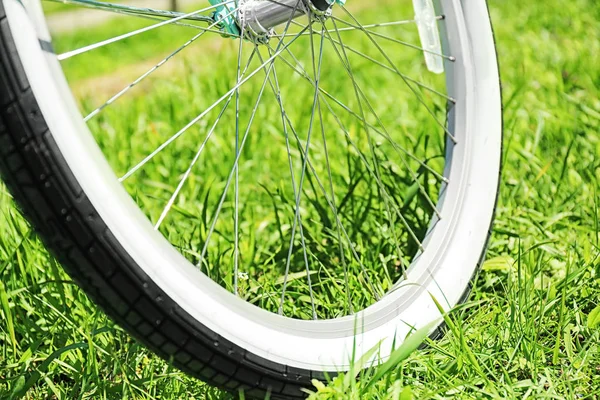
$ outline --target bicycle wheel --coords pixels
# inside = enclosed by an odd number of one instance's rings
[[[73,7],[82,6],[95,13],[119,12],[113,37],[83,44],[87,35],[66,35],[64,23],[51,37],[40,1],[1,0],[0,5],[0,171],[9,188],[44,241],[89,296],[132,335],[184,371],[225,389],[278,398],[301,397],[313,378],[348,370],[352,361],[376,346],[380,347],[372,362],[382,362],[411,331],[441,317],[432,296],[449,309],[464,300],[484,253],[493,217],[499,180],[502,136],[500,86],[492,30],[485,0],[452,0],[416,1],[417,19],[409,1],[387,0],[372,6],[365,3],[300,0],[194,3],[194,12],[182,13],[86,0],[67,0]],[[154,58],[130,66],[136,55],[149,51],[148,43],[158,50]],[[91,38],[99,36],[89,19],[83,19]]]

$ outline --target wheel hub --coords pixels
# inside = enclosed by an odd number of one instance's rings
[[[274,34],[273,28],[286,23],[291,20],[307,14],[319,18],[328,17],[334,4],[344,5],[346,0],[236,0],[210,0],[211,4],[217,6],[212,18],[219,23],[219,28],[228,35],[243,36],[254,41],[267,39]]]

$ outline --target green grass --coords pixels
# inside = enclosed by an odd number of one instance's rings
[[[600,326],[594,325],[593,310],[600,305],[600,182],[600,42],[600,6],[593,0],[512,3],[496,0],[490,2],[498,43],[504,91],[505,133],[503,179],[497,218],[488,256],[469,302],[448,316],[448,335],[391,367],[369,372],[359,382],[340,376],[326,386],[319,385],[315,399],[541,398],[594,399],[600,397]],[[27,398],[225,398],[229,396],[184,376],[142,348],[102,314],[68,278],[46,252],[13,205],[9,194],[0,188],[0,308],[3,322],[0,326],[0,399],[28,387]],[[150,108],[142,114],[135,99],[120,110],[96,120],[94,129],[111,133],[101,143],[116,170],[121,172],[139,158],[204,104],[201,94],[223,92],[233,78],[232,73],[203,69],[210,61],[200,57],[183,65],[190,78],[159,83],[160,95],[146,96]],[[170,190],[169,171],[184,171],[198,144],[197,136],[168,152],[161,161],[165,168],[150,168],[132,182],[162,201]],[[247,162],[241,169],[242,176],[268,177],[268,165],[282,162],[281,155],[264,148],[259,163]],[[260,260],[276,251],[269,227],[259,237],[250,238],[243,246],[259,250],[251,260]],[[199,173],[186,189],[184,198],[204,198],[210,186]],[[212,193],[220,192],[222,176],[233,160],[220,158],[218,163],[202,166],[215,172]],[[175,221],[201,221],[202,205],[190,212],[183,203]],[[266,207],[253,216],[259,226],[275,227],[272,214]],[[86,64],[73,65],[70,74],[75,82],[95,65],[92,58]],[[252,149],[274,140],[276,133],[266,127]],[[255,205],[268,204],[269,195],[257,190],[252,200]],[[152,219],[158,217],[150,202],[140,194],[138,200],[148,205]],[[164,232],[176,242],[186,242],[167,226]],[[227,139],[217,143],[215,153],[232,145]],[[341,164],[335,174],[349,179],[353,174],[343,169]],[[314,216],[314,230],[321,233],[322,217]],[[86,98],[82,107],[90,109],[99,99]],[[124,137],[132,140],[128,148],[118,147]],[[267,118],[270,108],[259,109],[259,117]],[[245,259],[249,269],[263,265]],[[290,197],[283,187],[276,198]],[[186,90],[179,91],[175,83],[185,82]],[[367,194],[371,186],[364,184],[361,190]]]

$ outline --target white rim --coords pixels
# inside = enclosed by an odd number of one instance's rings
[[[381,301],[353,316],[327,321],[300,321],[272,314],[239,299],[202,274],[171,246],[151,225],[119,183],[82,119],[56,57],[40,49],[39,40],[50,41],[39,0],[25,0],[26,9],[18,0],[3,0],[18,52],[39,105],[59,148],[78,181],[101,217],[122,246],[152,280],[190,315],[221,336],[258,356],[283,364],[305,369],[326,371],[347,369],[353,352],[357,357],[381,342],[380,360],[386,359],[394,342],[398,345],[413,327],[419,327],[439,318],[439,312],[431,299],[431,294],[449,307],[459,302],[473,274],[485,245],[494,208],[498,183],[501,146],[501,114],[500,91],[493,38],[485,0],[440,0],[445,15],[448,41],[445,45],[458,60],[447,64],[448,93],[458,101],[452,112],[450,124],[459,140],[449,174],[451,183],[444,194],[441,220],[428,240],[430,244],[411,266],[408,283],[386,295]]]

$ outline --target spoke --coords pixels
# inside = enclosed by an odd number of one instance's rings
[[[289,140],[289,133],[287,129],[287,114],[283,105],[283,100],[281,95],[281,91],[279,86],[279,82],[275,65],[273,68],[273,74],[275,82],[274,86],[269,77],[269,83],[279,105],[282,122],[282,126],[284,131],[284,136],[286,144],[286,150],[288,158],[288,163],[291,179],[291,183],[294,199],[297,195],[295,176],[293,169],[293,163]],[[300,232],[303,250],[303,255],[308,277],[310,279],[308,256],[305,241],[302,219],[301,215],[298,215],[298,225]],[[271,49],[269,49],[269,53],[271,53]]]
[[[265,61],[265,63],[257,68],[239,83],[196,117],[180,130],[172,136],[155,150],[131,169],[119,179],[120,183],[126,180],[141,168],[148,162],[182,135],[210,112],[219,104],[226,99],[240,87],[244,84],[260,71],[261,71],[265,64],[271,62],[298,38],[300,34],[304,32],[304,30],[299,32],[299,34],[283,47],[277,49],[271,57]]]
[[[213,134],[217,126],[228,107],[233,97],[232,93],[227,100],[226,104],[224,105],[206,137],[200,146],[195,156],[179,183],[178,186],[164,208],[154,228],[158,230],[164,221],[188,178],[201,155],[207,143]],[[253,52],[247,61],[242,77],[248,69],[255,54],[255,52]]]
[[[341,42],[335,39],[328,35],[327,39],[333,43],[337,44],[365,59],[370,61],[395,74],[400,76],[410,82],[415,84],[424,89],[441,97],[442,97],[453,104],[457,103],[455,99],[446,95],[427,85],[414,79],[387,65],[348,45]],[[455,61],[455,57],[448,57],[450,61]],[[326,30],[327,33],[335,32],[335,30]],[[353,30],[360,29],[359,27],[355,28],[349,28]],[[299,26],[304,26],[299,23],[294,22]],[[364,27],[372,27],[375,25],[368,25]],[[302,36],[310,34],[309,31]],[[338,30],[342,32],[343,28]],[[282,35],[275,35],[279,37]],[[439,17],[441,20],[443,17]],[[390,40],[394,40],[391,37]]]
[[[394,204],[394,210],[402,222],[408,230],[410,235],[418,246],[420,250],[424,250],[423,245],[401,213],[396,204]],[[289,63],[284,57],[280,57],[285,63],[295,70],[302,76],[309,80],[312,85],[312,81],[306,72],[306,71],[301,72]],[[357,113],[352,112],[352,116],[353,115],[362,123],[371,127],[365,120],[356,114]],[[383,185],[378,185],[384,194],[391,198]],[[334,97],[323,91],[322,92],[329,97],[330,97],[340,104],[344,105]],[[395,143],[387,133],[383,136],[390,139],[388,139],[392,145]],[[296,58],[288,51],[296,61],[297,65],[300,65]],[[344,106],[345,111],[350,109],[346,106]],[[365,161],[363,161],[367,167],[368,167],[368,163]],[[329,106],[328,107],[333,114],[335,114]],[[369,172],[373,172],[370,169]],[[380,183],[378,180],[378,184]],[[363,96],[364,99],[364,93]]]
[[[378,301],[380,298],[371,281],[361,260],[349,235],[343,225],[339,216],[335,214],[337,227],[338,225],[345,239],[347,241],[349,249],[350,249],[355,259],[360,266],[362,271],[366,278],[369,286]],[[307,164],[312,174],[315,178],[320,189],[327,203],[332,210],[337,209],[330,198],[326,188],[318,176],[315,168],[310,160],[308,160]],[[288,124],[298,145],[298,148],[301,153],[302,160],[305,156],[304,150],[301,145],[301,141],[289,118],[286,113],[285,117]]]
[[[376,172],[371,169],[365,155],[363,153],[354,142],[351,138],[347,128],[343,124],[339,118],[335,116],[336,121],[354,149],[358,152],[359,156],[365,165],[369,173],[377,182],[379,188],[384,196],[383,197],[386,204],[386,208],[388,208],[388,213],[390,213],[389,202],[392,198],[391,196],[385,188]],[[412,229],[396,204],[392,202],[394,212],[400,219],[403,224],[407,229],[412,238],[419,247],[420,250],[424,250],[422,242],[418,238]],[[336,115],[330,107],[328,106],[333,115]],[[391,216],[389,216],[390,224],[392,221]],[[398,248],[399,255],[401,255],[400,249]],[[392,228],[393,233],[395,237],[395,234]]]
[[[219,30],[220,29],[213,29],[205,27],[199,26],[199,25],[180,22],[174,22],[174,25],[191,28],[198,30],[215,33],[219,35],[225,37],[234,38],[239,38],[239,35]],[[119,14],[133,16],[141,18],[158,21],[162,21],[163,19],[158,17],[148,16],[144,15],[132,14],[125,12],[118,12]],[[215,21],[211,20],[211,23]]]
[[[131,15],[134,16],[150,16],[168,18],[177,18],[183,16],[184,14],[176,11],[160,10],[156,9],[119,4],[100,1],[88,0],[44,0],[47,1],[94,9]],[[211,23],[214,21],[211,17],[195,15],[196,14],[187,16],[184,19]],[[216,8],[216,6],[204,9],[205,10]]]
[[[178,21],[173,23],[173,25],[181,26],[214,33],[218,34],[221,36],[225,36],[238,39],[239,35],[234,34],[217,29],[211,29],[203,27],[199,25],[181,22],[182,21]],[[125,10],[115,9],[100,9],[103,11],[109,11],[121,15],[157,21],[164,21],[164,17],[143,14],[135,12],[129,12]],[[208,17],[200,16],[193,16],[187,19],[196,19],[205,22],[209,23],[213,23],[214,19],[211,18],[210,20],[206,19]],[[48,1],[63,3],[63,0],[43,0]],[[176,13],[178,17],[178,15],[182,15],[182,13]],[[167,13],[173,13],[168,11],[164,11]],[[158,9],[153,11],[159,11]],[[96,7],[91,7],[94,9]]]
[[[416,24],[416,20],[412,19],[408,19],[406,20],[390,21],[390,22],[370,24],[368,25],[363,25],[363,28],[369,29],[372,28],[377,28],[395,26],[412,24]],[[361,28],[350,26],[348,27],[339,29],[339,32],[350,31],[355,31]],[[443,20],[444,18],[443,16],[439,16],[435,18],[438,20]],[[334,33],[334,30],[325,30],[329,33]],[[288,34],[285,36],[292,36],[292,34]],[[308,35],[309,33],[303,34]]]
[[[232,169],[229,175],[222,195],[206,238],[197,266],[201,267],[205,260],[206,252],[223,206],[234,174],[235,169],[238,164],[241,155],[259,105],[270,74],[274,65],[275,58],[305,32],[307,27],[298,33],[296,37],[285,45],[282,38],[278,43],[273,55],[259,66],[252,74],[240,82],[235,88],[230,91],[232,93],[246,81],[259,71],[263,70],[263,68],[268,62],[267,76],[263,82],[256,102],[250,117],[247,128],[245,132],[239,147],[239,151],[234,162]],[[284,33],[286,33],[291,24],[291,15],[285,27]],[[296,7],[298,6],[302,0],[297,0]]]
[[[206,33],[205,31],[199,33],[186,42],[143,74],[108,100],[102,105],[90,113],[84,118],[84,122],[87,122],[101,112],[107,107],[112,104],[122,96],[149,76],[186,48]],[[215,26],[221,21],[217,21],[210,24],[209,29]],[[223,18],[227,18],[232,12],[227,15],[224,15]]]
[[[358,100],[361,105],[360,96],[364,99],[371,113],[376,119],[378,123],[386,133],[386,136],[390,136],[383,123],[363,91],[354,79],[349,61],[343,47],[342,50],[347,66],[347,71],[351,77],[357,94],[357,100]],[[441,219],[441,214],[432,200],[420,182],[412,169],[403,156],[400,157],[400,158],[404,166],[411,175],[413,181],[417,184],[419,189],[437,216],[437,217]],[[341,57],[335,45],[333,46],[341,60],[341,58]],[[366,121],[366,119],[363,112],[362,116],[362,120]],[[341,38],[338,34],[338,38],[342,44]],[[376,170],[379,176],[378,168],[376,164]],[[337,27],[337,24],[333,21],[334,26]],[[344,59],[340,61],[344,64]],[[358,95],[360,91],[361,96]],[[362,106],[361,108],[361,114],[362,112]],[[370,136],[367,130],[367,134]],[[374,153],[372,157],[375,157]]]
[[[194,16],[212,9],[216,8],[216,6],[212,6],[205,8],[188,13],[172,19],[155,24],[124,34],[99,42],[74,50],[61,54],[57,56],[58,60],[65,60],[74,56],[82,54],[99,48],[137,35],[143,33],[168,25],[173,24],[178,21],[185,19],[191,16]],[[212,18],[210,22],[214,22]]]
[[[399,154],[402,153],[417,162],[420,166],[424,168],[434,175],[439,180],[445,183],[449,183],[448,179],[435,170],[430,166],[403,147],[399,145],[390,137],[388,133],[383,132],[367,121],[363,121],[359,115],[338,99],[326,91],[322,91],[323,95],[329,98],[350,115],[357,119],[360,122],[365,124],[371,130],[386,139]]]
[[[313,35],[310,35],[311,41],[311,53],[314,77],[314,93],[313,102],[307,137],[305,155],[303,162],[298,190],[295,199],[295,217],[293,223],[289,249],[279,309],[279,315],[283,314],[283,305],[286,291],[291,259],[293,253],[295,233],[300,216],[300,203],[309,155],[310,146],[316,112],[318,104],[319,91],[324,45],[324,38],[322,32],[321,37],[318,56],[318,60],[315,55],[315,49]],[[313,319],[317,319],[314,302],[314,298],[308,263],[306,263],[307,274],[313,317]],[[312,33],[312,24],[309,20],[309,28]],[[304,238],[302,238],[305,253],[306,251]]]
[[[319,105],[319,118],[323,143],[325,155],[328,178],[329,179],[330,193],[332,201],[334,214],[336,221],[336,230],[340,257],[343,267],[347,301],[348,305],[347,314],[353,314],[353,308],[351,300],[349,281],[347,264],[345,259],[344,250],[341,238],[341,231],[337,206],[337,202],[334,189],[331,169],[331,165],[328,150],[322,113],[320,105],[320,98],[318,99]]]
[[[388,134],[381,131],[376,127],[367,121],[363,121],[360,116],[337,98],[322,88],[320,89],[322,96],[326,96],[334,102],[350,115],[357,119],[360,122],[366,125],[374,132],[385,138],[400,155],[404,154],[419,164],[423,168],[430,172],[437,179],[445,183],[449,182],[447,178],[440,174],[422,160],[421,160],[412,153],[392,140]],[[290,68],[306,80],[312,85],[313,84],[311,79],[305,71],[300,70],[288,60],[284,57],[280,55],[280,59]],[[292,55],[292,57],[297,65],[301,68],[300,62],[288,50],[287,52]],[[328,103],[326,103],[331,112],[334,113]]]
[[[357,19],[349,12],[345,6],[339,6],[348,15],[375,46],[382,55],[388,62],[393,69],[400,75],[404,82],[417,98],[419,101],[428,112],[437,124],[443,129],[447,136],[451,139],[454,144],[458,143],[457,142],[456,138],[450,133],[445,125],[438,120],[434,113],[431,109],[424,101],[422,97],[408,81],[408,80],[404,78],[396,66],[387,54],[381,47],[377,41],[373,38],[369,32],[365,30]]]
[[[377,28],[395,26],[413,24],[417,23],[415,19],[406,19],[408,20],[389,21],[391,22],[377,23],[373,24],[363,25],[363,27],[368,29],[373,28]],[[340,32],[356,30],[361,28],[351,27],[345,28],[339,28],[338,31]],[[439,16],[435,19],[441,20],[445,17]]]
[[[289,118],[286,113],[286,120],[295,138],[303,161],[306,157],[308,167],[315,178],[324,198],[332,210],[337,209],[329,197],[327,190],[321,181],[311,161],[307,157],[301,145],[301,141]],[[337,227],[338,225],[341,230],[343,235],[354,258],[359,265],[367,281],[368,285],[376,299],[378,301],[381,297],[375,288],[363,263],[362,262],[350,237],[340,220],[338,215],[335,214]],[[285,57],[280,56],[280,59],[293,69],[297,71],[300,75],[304,77],[314,86],[314,83],[307,73],[300,72],[293,67]],[[292,53],[290,53],[295,60],[299,63],[299,62]],[[321,87],[318,91],[322,92]]]
[[[218,218],[222,209],[233,178],[235,174],[236,167],[238,166],[241,153],[249,134],[252,123],[256,114],[266,85],[267,79],[265,78],[254,107],[246,130],[240,144],[240,150],[235,159],[234,164],[229,175],[214,217],[204,244],[200,259],[197,266],[201,266],[204,262],[206,253],[211,237],[214,232]]]
[[[334,102],[350,115],[357,119],[360,122],[366,125],[371,130],[386,139],[394,148],[399,154],[402,153],[418,163],[422,167],[427,170],[439,180],[445,183],[449,182],[447,178],[440,174],[422,160],[421,160],[412,153],[403,147],[399,145],[391,138],[387,132],[383,132],[373,125],[368,122],[363,120],[357,113],[326,90],[321,87],[320,92]],[[313,85],[312,79],[309,76],[305,70],[301,70],[302,67],[300,62],[288,49],[287,52],[294,60],[295,65],[282,56],[279,57],[285,64],[300,76]],[[361,91],[362,98],[366,97]]]
[[[454,104],[456,101],[455,99],[434,89],[427,85],[412,78],[389,66],[348,45],[344,44],[337,40],[333,38],[329,37],[328,39],[334,44],[339,45],[348,50],[367,60],[372,62],[385,69],[399,76],[408,81],[417,85],[422,88],[443,98]]]
[[[456,57],[446,55],[429,50],[414,44],[403,41],[368,29],[363,25],[364,30],[370,34],[404,46],[418,50],[435,55],[436,55],[453,62],[456,61]],[[333,22],[338,21],[345,24],[350,26],[353,30],[363,30],[358,26],[354,25],[351,23],[342,19],[332,16]],[[337,30],[341,32],[341,29]]]
[[[415,19],[388,23],[364,25],[363,24],[362,28],[342,19],[332,15],[331,18],[349,26],[345,28],[338,28],[337,32],[354,31],[363,29],[371,34],[404,46],[435,55],[439,56],[452,62],[456,61],[455,57],[443,54],[429,50],[415,44],[400,40],[385,34],[380,33],[368,28],[375,28],[412,23],[416,23]],[[326,30],[326,33],[335,33],[336,30]],[[437,16],[436,20],[443,20],[444,16]],[[311,33],[307,33],[304,35],[308,35]]]
[[[288,166],[290,171],[293,193],[294,199],[297,194],[296,190],[295,175],[293,169],[293,162],[290,148],[289,135],[287,127],[288,123],[291,129],[294,129],[285,109],[283,105],[283,99],[281,95],[281,91],[279,86],[279,82],[275,66],[274,65],[273,72],[275,85],[271,82],[271,78],[269,78],[269,83],[275,97],[279,105],[282,119],[282,124],[284,131],[284,136],[286,144],[286,148],[288,159]],[[299,215],[299,220],[298,222],[302,241],[305,264],[308,266],[308,258],[306,246],[304,242],[304,235],[301,215]],[[342,255],[342,260],[344,264],[346,281],[347,281],[347,268],[343,254]],[[352,305],[349,303],[349,313],[352,313]],[[339,226],[339,218],[336,212],[337,222]],[[349,289],[346,292],[349,298]],[[339,239],[339,243],[341,243],[341,236]],[[270,48],[268,52],[272,52]]]
[[[235,165],[234,203],[234,286],[234,291],[235,295],[239,295],[238,290],[239,257],[239,166]],[[235,144],[236,158],[239,157],[240,151],[239,147],[240,109],[240,90],[238,86],[235,93],[236,102],[235,113]],[[237,84],[239,84],[241,77],[241,62],[244,39],[240,39],[239,43],[237,69]],[[241,25],[241,32],[244,32],[244,25]],[[257,52],[257,48],[255,47],[253,52]],[[261,56],[261,63],[264,62]]]
[[[339,59],[346,71],[352,82],[356,99],[358,102],[360,112],[363,121],[366,121],[358,85],[355,79],[350,62],[343,47],[342,49],[343,59],[334,43],[333,43],[333,47]],[[382,190],[384,186],[380,175],[378,159],[373,144],[371,135],[367,126],[363,124],[369,145],[375,171],[375,178]],[[384,201],[393,238],[398,255],[398,259],[402,262],[402,254],[393,221],[388,196],[384,196]],[[337,25],[334,19],[333,24],[335,29],[337,32]],[[338,31],[337,36],[341,44],[342,40]],[[405,274],[405,269],[403,264],[403,269]],[[365,162],[366,167],[369,164]],[[407,226],[410,231],[411,229]]]
[[[354,258],[359,265],[367,281],[368,285],[376,299],[379,300],[380,296],[377,292],[362,262],[350,237],[339,218],[339,216],[335,215],[336,219],[336,223],[339,226],[351,252]],[[326,188],[318,176],[317,172],[310,160],[308,160],[307,164],[312,174],[315,178],[324,198],[332,210],[335,209],[335,206],[330,198]],[[306,157],[304,150],[301,145],[301,141],[288,116],[286,114],[286,120],[289,125],[291,130],[298,145],[298,148],[301,153],[302,160]]]

